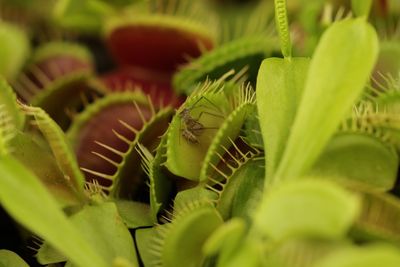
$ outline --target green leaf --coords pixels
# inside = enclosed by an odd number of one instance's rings
[[[7,250],[0,250],[0,267],[29,267],[29,265],[15,253],[11,251]]]
[[[219,198],[216,202],[216,208],[224,219],[239,217],[250,221],[250,214],[252,214],[262,194],[264,179],[265,175],[264,160],[259,154],[255,154],[251,157],[235,170],[233,172],[229,177],[223,187],[223,189],[220,193]]]
[[[51,264],[55,263],[64,262],[68,260],[64,255],[52,247],[48,242],[44,242],[40,247],[36,255],[37,261],[41,264]]]
[[[63,174],[49,148],[40,144],[41,139],[37,140],[31,135],[26,133],[18,132],[9,144],[11,149],[10,154],[34,174],[35,174],[39,181],[41,181],[56,200],[64,207],[77,205],[81,204],[83,200],[82,197],[76,190],[68,177]]]
[[[368,79],[377,57],[378,49],[378,39],[374,29],[362,19],[350,19],[335,23],[324,33],[312,59],[307,77],[304,91],[289,139],[274,179],[276,180],[293,179],[307,172],[335,131],[343,118],[362,91]]]
[[[191,203],[199,202],[203,203],[204,202],[208,203],[209,206],[214,206],[210,203],[217,200],[218,196],[215,192],[208,190],[201,186],[198,186],[178,192],[174,200],[174,211],[175,215],[176,213],[186,209]]]
[[[163,163],[165,162],[166,144],[167,138],[166,140],[167,135],[164,135],[161,139],[154,156],[150,152],[146,147],[139,143],[137,146],[138,151],[142,158],[142,167],[145,171],[149,177],[150,197],[150,201],[151,217],[154,223],[157,222],[158,216],[159,211],[165,209],[169,201],[172,187],[172,184],[170,180],[163,170]]]
[[[139,255],[144,264],[144,266],[154,266],[154,256],[151,245],[153,240],[156,235],[157,237],[157,228],[153,227],[152,228],[148,228],[136,229],[135,234],[135,240],[136,242]]]
[[[311,176],[328,177],[353,188],[359,189],[363,188],[372,191],[384,192],[392,189],[397,179],[398,166],[399,158],[393,146],[385,143],[373,136],[365,133],[349,132],[341,132],[334,135],[323,151],[321,155],[316,161],[309,173]]]
[[[258,232],[263,234],[277,241],[295,237],[313,237],[327,239],[335,239],[342,238],[347,232],[359,214],[360,202],[358,198],[342,189],[341,187],[331,182],[318,179],[303,179],[299,180],[283,183],[271,189],[269,193],[264,199],[255,217],[255,226]]]
[[[108,267],[103,257],[96,252],[90,243],[85,240],[81,232],[70,223],[67,218],[59,208],[55,200],[36,177],[17,161],[10,157],[4,156],[0,158],[0,201],[2,205],[13,218],[37,235],[46,240],[80,267]]]
[[[21,107],[29,114],[35,117],[35,121],[49,144],[59,167],[63,172],[71,181],[75,188],[78,192],[83,193],[83,190],[85,179],[79,168],[77,160],[72,150],[67,142],[65,135],[61,128],[50,117],[45,111],[40,108],[36,107],[29,107],[25,105]]]
[[[313,267],[375,267],[379,266],[390,267],[396,267],[400,266],[400,252],[398,248],[387,245],[379,244],[374,244],[361,247],[346,248],[339,251],[328,256],[320,262]]]
[[[257,98],[257,104],[261,130],[264,141],[265,151],[267,151],[266,158],[267,176],[272,178],[280,161],[287,142],[303,90],[310,60],[305,58],[293,58],[289,60],[277,58],[270,58],[263,61],[259,71],[256,90]]]
[[[211,234],[215,230],[224,222],[218,213],[214,208],[205,206],[197,209],[181,217],[172,223],[172,226],[165,239],[164,247],[162,257],[163,266],[167,267],[180,266],[201,266],[201,263],[204,259],[204,255],[200,252],[204,243]]]
[[[243,237],[245,233],[246,228],[246,224],[244,220],[240,218],[233,218],[233,219],[225,223],[215,230],[207,240],[204,244],[202,250],[205,255],[210,256],[217,253],[223,249],[223,254],[219,260],[219,262],[224,262],[224,258],[225,258],[236,249]]]
[[[80,230],[82,234],[97,252],[104,257],[110,266],[116,258],[123,258],[135,266],[137,263],[137,259],[133,241],[129,231],[118,213],[116,205],[110,201],[99,205],[89,206],[85,206],[82,210],[71,217],[71,220],[76,227]]]
[[[148,226],[152,226],[154,223],[150,207],[149,205],[144,203],[125,200],[117,199],[114,201],[118,209],[118,211],[122,219],[128,228],[132,229],[140,227]]]
[[[134,247],[134,243],[128,229],[127,229],[117,211],[117,208],[115,204],[111,202],[106,202],[101,204],[91,206],[87,205],[80,211],[70,217],[71,222],[79,229],[83,236],[96,252],[106,260],[109,266],[118,258],[123,258],[135,266],[137,263],[136,253]],[[47,246],[46,254],[54,255],[54,251]],[[42,262],[40,256],[39,259],[40,263],[44,264],[47,262]],[[45,255],[43,253],[38,255]]]

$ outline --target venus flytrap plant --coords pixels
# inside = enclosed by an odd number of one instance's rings
[[[265,182],[267,190],[255,215],[251,236],[263,233],[271,238],[282,230],[281,235],[275,239],[284,239],[302,232],[307,236],[317,236],[321,238],[339,238],[344,236],[358,214],[359,202],[339,187],[329,182],[307,180],[299,181],[294,180],[306,173],[338,126],[340,122],[353,103],[360,94],[369,76],[376,58],[378,46],[375,31],[362,19],[354,19],[335,23],[324,33],[311,61],[303,92],[299,94],[298,109],[291,112],[292,120],[285,118],[287,122],[275,127],[281,131],[288,132],[282,125],[286,127],[293,125],[282,153],[282,157],[277,164],[276,171]],[[293,219],[291,211],[287,210],[289,216],[281,219],[275,213],[268,214],[267,210],[285,211],[279,203],[285,203],[284,199],[290,199],[293,194],[289,193],[275,206],[269,203],[268,199],[282,190],[284,192],[291,189],[298,192],[299,196],[293,195],[294,200],[288,207],[303,200],[307,203],[307,214],[295,218],[312,218],[314,213],[317,218],[324,210],[331,214],[324,216],[332,220],[321,219],[321,228],[314,226],[314,220],[310,221],[309,226],[299,221],[290,226],[289,217]],[[284,33],[288,31],[284,20],[279,24],[282,43],[282,51],[289,63],[291,59],[287,48],[288,40]],[[266,111],[259,108],[259,114],[265,143],[268,141],[268,130],[262,119],[266,116]],[[268,88],[257,87],[258,107],[263,106],[266,100],[262,98],[259,90]],[[343,206],[334,214],[333,204],[340,199]],[[354,44],[347,41],[355,34],[359,34],[358,43]],[[276,8],[281,14],[280,18],[286,19],[281,9],[283,0]],[[331,197],[325,196],[318,200],[318,194],[328,191]],[[255,246],[261,241],[247,240],[248,244]],[[296,106],[296,97],[288,101],[292,106]],[[356,67],[355,63],[365,62],[362,68]],[[321,203],[322,199],[328,202],[318,208],[317,203]],[[349,75],[348,70],[354,68],[358,69]],[[271,223],[271,232],[265,225]],[[341,213],[342,210],[349,210],[347,214]],[[242,252],[243,257],[250,252]],[[287,77],[283,76],[282,80],[286,82]],[[265,146],[268,154],[268,142]],[[262,256],[258,253],[259,262]],[[260,71],[259,77],[263,75]]]
[[[190,59],[196,58],[204,52],[210,50],[215,46],[216,40],[215,24],[219,23],[214,17],[213,12],[201,1],[194,1],[182,0],[181,1],[169,0],[165,1],[149,1],[145,3],[147,10],[139,7],[139,13],[135,8],[109,18],[105,21],[103,29],[104,35],[111,52],[118,63],[125,66],[138,67],[143,71],[151,73],[156,76],[153,71],[159,71],[171,76],[179,65],[185,63]]]
[[[35,176],[16,160],[7,155],[2,155],[0,161],[0,172],[2,179],[0,179],[0,199],[3,206],[17,221],[47,241],[58,250],[65,255],[78,266],[108,267],[105,260],[91,245],[71,223],[57,205],[54,199]],[[19,192],[17,195],[13,192]]]
[[[53,192],[55,188],[45,187],[40,180],[45,177],[39,178],[19,162],[19,158],[14,158],[13,154],[9,154],[8,149],[1,149],[2,153],[0,161],[1,169],[1,182],[0,198],[4,207],[20,223],[44,240],[44,244],[37,255],[39,261],[44,264],[69,260],[68,266],[110,266],[117,257],[122,258],[132,266],[136,266],[136,255],[130,234],[119,215],[115,204],[92,195],[88,196],[83,187],[83,177],[67,144],[64,135],[58,125],[42,110],[36,107],[30,107],[20,104],[24,112],[35,117],[35,121],[49,143],[55,158],[70,185],[69,190],[73,191],[79,200],[73,208],[80,210],[68,219],[48,190]],[[12,120],[8,119],[0,125],[2,146],[8,147],[9,139],[17,129],[11,125]],[[100,214],[108,214],[106,221],[103,217],[99,223]],[[9,114],[4,110],[2,118],[6,118]],[[17,198],[13,197],[15,191],[20,193]],[[50,179],[56,179],[50,172]]]
[[[116,198],[131,199],[137,200],[141,198],[147,199],[145,183],[141,169],[141,157],[136,147],[139,143],[151,150],[155,149],[159,142],[158,137],[163,134],[172,115],[173,111],[170,106],[156,110],[150,98],[146,98],[141,92],[122,92],[112,94],[92,104],[76,117],[67,135],[69,139],[74,145],[74,149],[82,169],[86,174],[86,178],[98,180],[102,188],[112,196]],[[93,130],[100,132],[93,134]],[[106,126],[103,121],[107,121]]]
[[[269,36],[246,37],[239,42],[226,44],[230,48],[207,53],[197,60],[165,55],[147,46],[154,37],[176,52],[193,50],[196,56],[210,48],[218,38],[206,33],[204,19],[182,20],[178,16],[194,10],[189,1],[159,0],[135,5],[129,12],[142,12],[153,3],[153,11],[128,20],[109,21],[106,39],[118,61],[143,69],[146,75],[156,69],[171,78],[179,63],[193,61],[180,72],[178,90],[189,94],[199,81],[199,87],[174,114],[172,109],[152,105],[151,99],[138,92],[108,94],[100,100],[89,96],[102,94],[94,88],[81,91],[91,73],[83,71],[54,82],[44,71],[34,68],[34,80],[21,79],[24,85],[35,84],[28,92],[20,88],[18,92],[43,108],[18,105],[8,86],[0,96],[0,203],[15,220],[43,240],[36,256],[39,263],[48,265],[116,267],[159,266],[228,267],[320,267],[399,266],[400,219],[400,201],[392,192],[397,176],[400,141],[398,111],[398,91],[392,82],[386,86],[374,81],[372,86],[366,85],[378,53],[376,31],[366,22],[372,1],[352,1],[353,9],[359,18],[334,21],[323,35],[312,59],[292,56],[292,48],[285,0],[275,0],[276,21],[283,58],[266,58],[259,69],[256,94],[242,81],[255,74],[260,59],[270,55],[277,42]],[[71,118],[72,123],[66,140],[63,131],[69,124],[58,105],[64,98],[73,101],[66,106],[83,112]],[[265,23],[269,16],[249,18],[249,27],[255,27],[253,34],[265,29],[256,22]],[[98,0],[88,3],[95,13],[110,5],[107,1]],[[75,13],[76,1],[60,1],[66,11]],[[310,25],[311,42],[319,38],[321,27]],[[324,1],[303,9],[302,17],[310,10],[315,16]],[[145,42],[134,42],[144,32],[149,33]],[[68,193],[76,194],[65,203],[58,205]],[[75,149],[79,164],[71,153],[69,143]],[[61,114],[61,129],[53,120]],[[183,34],[182,39],[171,37],[175,31]],[[366,95],[360,98],[364,87],[371,87]],[[219,79],[213,82],[203,81],[207,76]],[[229,71],[231,67],[240,72],[233,76]],[[25,123],[25,116],[38,130]],[[175,47],[181,40],[188,45]],[[189,20],[191,25],[179,25]],[[386,245],[375,244],[378,239]],[[85,170],[87,183],[81,170]]]
[[[118,213],[116,205],[111,202],[104,202],[97,205],[86,205],[78,212],[72,215],[69,219],[76,229],[79,230],[82,236],[95,250],[102,258],[106,260],[109,267],[118,258],[122,258],[133,266],[137,266],[137,258],[132,238]],[[57,257],[53,256],[58,254],[46,243],[44,243],[44,247],[41,247],[38,252],[38,260],[41,264],[45,264],[68,261],[62,254]],[[52,258],[46,257],[50,254]]]
[[[21,104],[20,104],[22,109],[29,115],[33,116],[35,119],[34,123],[36,124],[46,139],[49,144],[51,148],[55,158],[60,168],[63,172],[67,180],[70,180],[78,194],[82,194],[85,180],[77,164],[76,158],[73,154],[72,150],[67,142],[64,134],[61,129],[49,116],[46,112],[39,108],[35,107],[31,107]]]

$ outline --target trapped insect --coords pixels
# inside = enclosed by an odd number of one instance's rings
[[[211,116],[214,116],[223,118],[223,116],[213,113],[205,111],[200,112],[200,114],[195,118],[191,115],[191,111],[195,108],[206,107],[205,105],[197,105],[201,100],[205,100],[214,107],[218,110],[218,107],[208,99],[202,95],[191,107],[187,107],[178,113],[178,117],[179,116],[183,122],[184,126],[182,130],[182,137],[186,139],[189,142],[195,144],[199,143],[198,137],[202,134],[203,130],[208,129],[218,129],[218,127],[206,127],[199,121],[203,114],[207,114]]]

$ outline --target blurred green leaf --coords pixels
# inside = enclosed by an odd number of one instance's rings
[[[13,218],[37,235],[50,243],[56,248],[79,266],[84,267],[108,267],[103,257],[96,252],[90,243],[85,240],[81,232],[72,225],[64,214],[59,208],[56,201],[36,177],[22,165],[19,162],[8,156],[0,156],[0,203]]]

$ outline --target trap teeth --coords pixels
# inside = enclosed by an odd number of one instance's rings
[[[28,67],[25,71],[25,75],[32,80],[32,82],[36,84],[38,88],[43,88],[50,82],[58,79],[59,78],[76,72],[83,71],[91,73],[94,69],[92,56],[86,48],[76,43],[64,42],[50,42],[42,45],[33,52]]]
[[[166,106],[168,105],[178,107],[183,102],[183,98],[176,95],[171,86],[171,74],[154,70],[130,66],[126,66],[104,75],[101,78],[102,83],[106,86],[107,89],[113,92],[126,91],[132,91],[139,90],[150,96],[152,101],[156,107]]]

